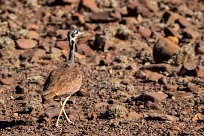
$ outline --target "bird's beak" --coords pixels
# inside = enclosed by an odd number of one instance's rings
[[[85,32],[78,32],[78,36],[82,36],[84,33]]]

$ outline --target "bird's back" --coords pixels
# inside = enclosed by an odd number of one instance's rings
[[[82,81],[82,76],[80,71],[76,65],[70,65],[66,64],[61,66],[57,69],[52,71],[49,75],[44,85],[43,94],[44,99],[47,100],[52,100],[54,96],[69,95],[73,94],[77,91],[78,91],[81,85]]]

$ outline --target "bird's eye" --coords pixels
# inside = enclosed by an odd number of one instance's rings
[[[76,31],[76,34],[78,34],[78,31]]]
[[[71,37],[74,37],[75,36],[74,32],[72,35],[71,33]]]

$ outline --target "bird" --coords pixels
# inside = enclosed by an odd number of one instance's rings
[[[82,84],[82,74],[78,66],[75,65],[74,60],[74,55],[75,49],[77,45],[78,38],[84,33],[82,32],[81,32],[76,29],[71,29],[73,30],[68,31],[67,35],[68,45],[69,43],[70,52],[68,58],[68,59],[65,64],[63,64],[56,69],[51,71],[44,84],[43,92],[42,95],[44,100],[50,102],[48,101],[53,101],[55,97],[61,98],[62,96],[66,96],[65,100],[62,103],[62,100],[60,100],[61,109],[59,114],[58,117],[56,124],[57,128],[59,125],[59,120],[63,112],[68,122],[73,123],[67,116],[67,115],[64,108],[66,104],[66,103],[71,96],[79,90]]]

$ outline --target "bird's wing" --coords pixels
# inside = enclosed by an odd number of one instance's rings
[[[47,89],[55,84],[56,84],[56,83],[59,79],[62,74],[63,74],[65,70],[64,69],[69,66],[67,65],[63,65],[61,66],[55,70],[52,70],[46,80],[44,84],[44,86],[43,91],[47,90]]]

